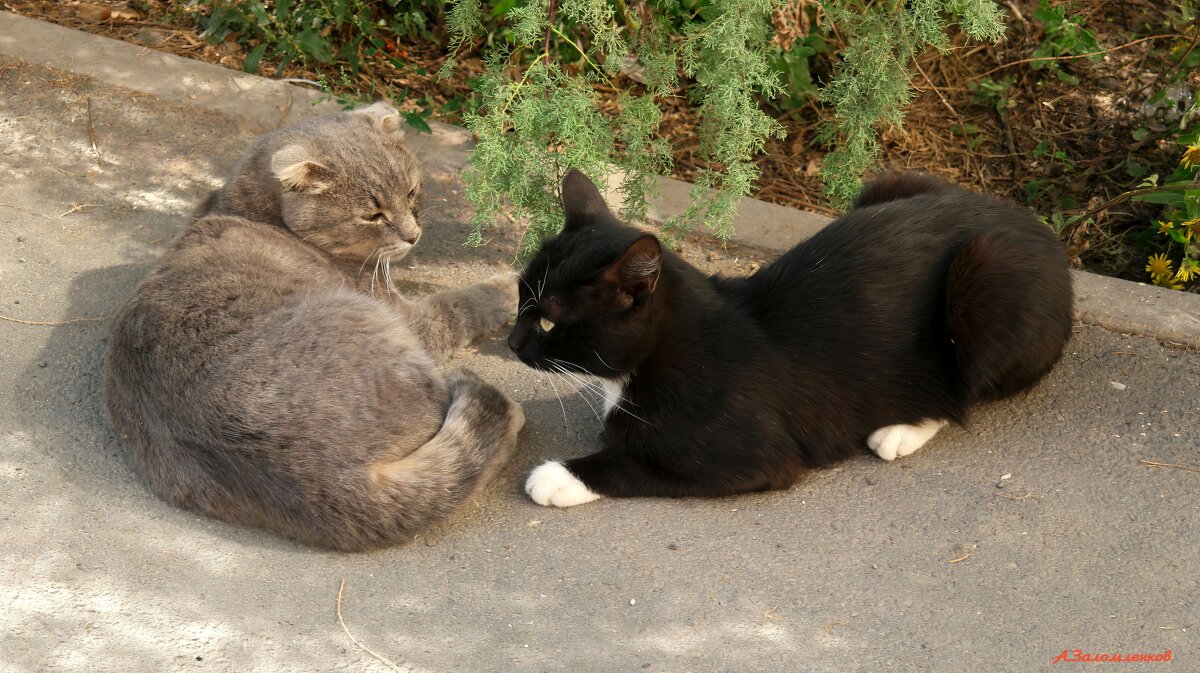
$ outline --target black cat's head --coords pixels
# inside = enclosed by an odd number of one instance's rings
[[[659,318],[654,303],[662,269],[662,247],[654,236],[622,224],[608,208],[595,185],[584,174],[573,170],[566,175],[561,192],[566,221],[562,234],[544,242],[521,276],[518,318],[507,343],[521,360],[533,368],[550,371],[562,369],[615,379],[631,371],[651,351]]]

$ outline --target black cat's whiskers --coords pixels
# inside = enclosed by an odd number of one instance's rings
[[[524,275],[519,276],[521,281],[530,292],[530,296],[521,306],[518,310],[518,315],[522,315],[527,310],[536,304],[540,298],[538,294],[525,278]]]
[[[588,384],[571,373],[560,365],[551,363],[552,372],[559,376],[564,383],[572,388],[585,402],[593,412],[598,422],[603,423],[603,417],[590,400],[582,391],[586,389],[596,393],[594,389],[590,388]],[[579,383],[578,387],[571,379]]]
[[[594,354],[599,361],[606,367],[615,372],[619,371],[610,365],[599,355],[598,351],[593,350]]]
[[[564,427],[569,427],[569,423],[565,409],[565,405],[557,388],[550,377],[551,372],[544,370],[539,370],[543,372],[545,380],[550,384],[555,393],[560,405],[563,414],[564,422]]]
[[[634,405],[632,401],[619,394],[615,394],[615,399],[610,397],[611,391],[597,382],[584,380],[575,374],[580,374],[595,377],[595,375],[572,363],[565,361],[551,358],[547,361],[558,367],[561,371],[598,396],[601,402],[612,402],[612,409],[617,409],[648,425],[655,425],[631,412],[623,403]],[[566,368],[569,366],[578,371],[574,373]],[[597,418],[603,422],[603,418]]]
[[[543,279],[539,283],[537,293],[536,292],[537,300],[540,302],[542,294],[545,288],[547,279],[548,279],[549,263],[547,263]]]

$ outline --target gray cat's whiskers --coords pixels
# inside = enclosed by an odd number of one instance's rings
[[[391,263],[393,255],[384,255],[383,269],[384,271],[384,277],[386,284],[386,291],[388,295],[394,294],[395,290],[391,274]]]
[[[377,277],[379,272],[379,268],[382,258],[381,256],[376,255],[376,260],[371,277],[370,290],[370,295],[375,297],[375,289]]]

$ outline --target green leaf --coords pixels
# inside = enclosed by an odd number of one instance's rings
[[[1134,130],[1131,135],[1134,140],[1139,142],[1145,138],[1149,134],[1149,130],[1145,127],[1140,127]]]
[[[1143,202],[1167,205],[1183,206],[1185,200],[1183,194],[1176,192],[1159,192],[1133,197],[1130,200],[1137,202]]]
[[[432,134],[432,129],[419,112],[405,112],[403,115],[407,123],[414,128],[421,132]]]
[[[1183,244],[1187,244],[1188,240],[1185,234],[1181,228],[1174,228],[1176,229],[1171,229],[1168,233],[1171,238],[1177,242]]]
[[[301,46],[307,55],[325,64],[333,59],[333,52],[331,46],[327,40],[315,33],[311,29],[305,28],[296,38],[297,43]]]
[[[254,48],[247,56],[244,63],[244,70],[249,73],[257,73],[258,65],[265,52],[268,44],[264,42]]]
[[[1129,176],[1135,179],[1141,178],[1147,174],[1147,168],[1139,162],[1131,159],[1126,161],[1126,171]]]

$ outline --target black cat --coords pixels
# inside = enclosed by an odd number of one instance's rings
[[[1071,332],[1072,286],[1062,245],[1030,210],[916,173],[888,173],[867,184],[851,211],[752,276],[744,278],[709,277],[663,248],[655,237],[618,222],[589,178],[573,170],[563,182],[564,232],[544,245],[522,274],[521,311],[508,343],[523,362],[537,369],[601,376],[606,393],[603,450],[585,457],[543,464],[529,476],[525,489],[538,504],[568,507],[606,496],[715,496],[789,487],[807,470],[851,456],[866,445],[887,461],[914,452],[948,422],[962,422],[973,404],[1028,389],[1054,366]]]

